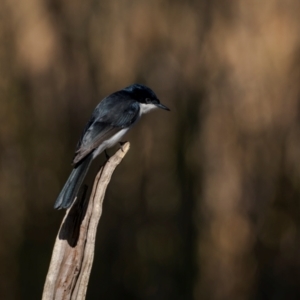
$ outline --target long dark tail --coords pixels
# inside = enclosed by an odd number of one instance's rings
[[[60,193],[54,205],[55,210],[56,209],[66,209],[70,207],[74,200],[86,175],[91,163],[93,156],[91,152],[77,167],[73,169],[68,179]]]

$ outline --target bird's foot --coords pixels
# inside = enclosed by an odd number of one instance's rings
[[[104,152],[107,160],[109,160],[110,156],[107,152],[105,148]]]
[[[123,142],[119,142],[120,146],[120,148],[122,151],[123,153],[124,151],[123,146],[126,142],[127,141]]]

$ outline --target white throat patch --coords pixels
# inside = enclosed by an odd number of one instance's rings
[[[140,115],[147,113],[152,110],[157,108],[157,106],[153,104],[148,104],[140,103]]]

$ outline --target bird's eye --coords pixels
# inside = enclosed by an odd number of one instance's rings
[[[147,104],[151,103],[151,99],[150,98],[146,98],[145,101],[146,105]]]

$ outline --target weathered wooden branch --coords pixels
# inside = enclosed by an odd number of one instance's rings
[[[55,243],[49,268],[44,287],[42,300],[64,300],[68,299],[77,300],[81,300],[85,299],[90,274],[94,256],[95,242],[97,228],[102,212],[102,206],[106,189],[109,183],[114,170],[124,157],[129,149],[130,145],[128,142],[103,164],[95,179],[92,192],[89,201],[85,200],[87,187],[83,189],[81,194],[75,202],[73,206],[67,211],[62,223]]]

